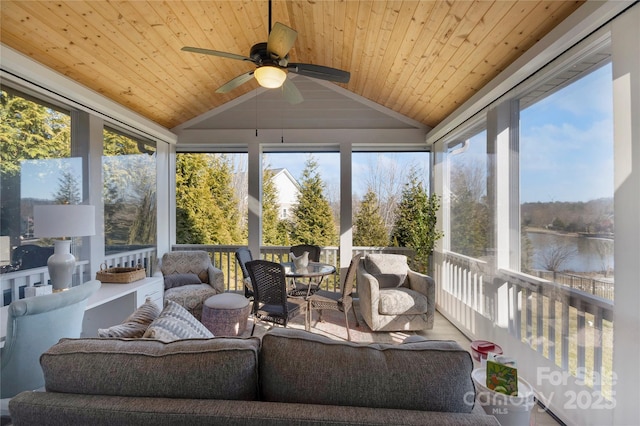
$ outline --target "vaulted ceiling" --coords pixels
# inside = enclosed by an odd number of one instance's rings
[[[194,46],[248,56],[252,45],[267,40],[269,29],[268,1],[23,1],[1,0],[1,42],[167,128],[179,126],[256,89],[258,84],[253,80],[225,94],[215,93],[216,89],[236,76],[256,68],[253,63],[181,51],[182,46]],[[429,127],[434,127],[581,5],[582,1],[477,1],[459,0],[437,1],[339,1],[319,0],[293,1],[273,0],[272,19],[297,30],[298,35],[290,54],[290,61],[328,66],[350,71],[351,78],[348,84],[329,83],[368,100]],[[301,86],[310,86],[300,77]]]

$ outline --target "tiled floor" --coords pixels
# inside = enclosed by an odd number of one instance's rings
[[[356,307],[359,317],[359,326],[355,326],[353,314],[349,311],[350,330],[352,341],[360,343],[368,343],[372,342],[383,343],[400,343],[409,336],[416,334],[430,339],[443,340],[455,340],[463,347],[470,351],[470,340],[440,314],[436,313],[434,329],[417,332],[372,332],[364,322],[359,314],[359,310]],[[347,340],[343,313],[334,311],[326,311],[323,315],[323,322],[317,322],[318,318],[317,313],[314,314],[311,331],[338,340]],[[536,405],[531,413],[530,426],[556,426],[560,423],[540,407]],[[271,327],[270,323],[259,322],[256,326],[254,335],[261,336]],[[288,327],[304,329],[304,316],[298,316],[289,323]],[[247,329],[243,336],[249,336],[253,325],[252,318],[250,318]]]

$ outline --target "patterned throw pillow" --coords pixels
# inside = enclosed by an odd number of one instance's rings
[[[98,336],[101,337],[139,338],[143,336],[148,327],[160,314],[160,308],[149,298],[147,298],[144,304],[140,306],[137,310],[124,320],[122,324],[117,325],[104,329],[98,329]]]
[[[182,306],[170,300],[166,300],[165,307],[158,317],[153,321],[142,337],[155,339],[167,342],[181,339],[198,338],[211,338],[215,336],[190,313]]]

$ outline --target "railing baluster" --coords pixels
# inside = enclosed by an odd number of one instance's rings
[[[539,353],[544,353],[545,342],[544,337],[544,317],[545,319],[544,310],[544,296],[540,293],[536,293],[536,336],[537,348]],[[548,345],[548,341],[546,344]]]
[[[557,324],[556,317],[556,300],[550,297],[545,296],[548,302],[548,320],[547,324],[548,342],[548,358],[554,362],[556,362],[556,337],[555,332]]]
[[[586,323],[584,307],[582,306],[582,302],[578,300],[577,305],[577,368],[584,372],[586,365],[585,358],[586,336],[586,329],[585,327]]]
[[[603,337],[603,308],[598,308],[594,316],[593,333],[594,342],[593,347],[593,358],[594,362],[593,367],[593,373],[594,381],[593,386],[595,391],[601,391],[602,387],[603,373],[602,375],[603,353],[604,340]]]

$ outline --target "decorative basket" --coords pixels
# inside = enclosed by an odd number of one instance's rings
[[[142,266],[132,267],[120,267],[106,268],[106,264],[102,264],[99,272],[96,273],[96,279],[105,283],[119,283],[123,284],[132,282],[146,278],[146,271]]]

